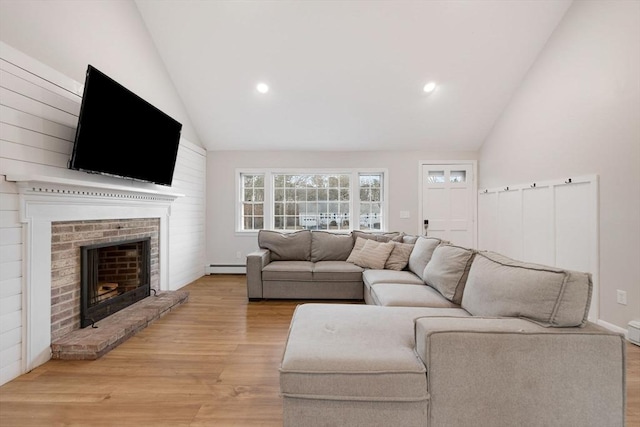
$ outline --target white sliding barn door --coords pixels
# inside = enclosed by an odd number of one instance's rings
[[[422,221],[428,221],[427,235],[443,239],[464,247],[475,247],[476,235],[475,226],[476,206],[475,202],[476,188],[473,164],[422,164],[421,168],[422,208]]]

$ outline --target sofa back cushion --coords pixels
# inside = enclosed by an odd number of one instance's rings
[[[421,236],[415,241],[414,247],[409,258],[408,264],[409,270],[424,280],[424,272],[425,268],[429,262],[435,249],[443,241],[436,238]]]
[[[268,230],[260,230],[258,236],[258,244],[260,248],[269,249],[271,252],[271,261],[309,261],[311,258],[311,232],[308,230],[304,230],[286,233]]]
[[[412,235],[404,234],[402,237],[402,242],[408,244],[415,244],[417,240],[420,236],[418,235]]]
[[[475,253],[474,250],[448,244],[440,244],[434,251],[431,258],[424,271],[424,281],[430,286],[434,288],[442,294],[445,298],[454,303],[460,305],[462,300],[462,296]]]
[[[326,261],[346,261],[352,251],[354,244],[351,234],[339,234],[322,231],[311,231],[311,262]]]
[[[356,242],[358,237],[363,239],[367,239],[374,240],[380,242],[387,242],[392,240],[402,242],[402,240],[404,233],[400,232],[366,232],[357,230],[353,230],[352,234],[354,242]]]
[[[571,327],[586,325],[592,291],[592,283],[590,274],[516,261],[505,256],[491,252],[478,252],[473,261],[462,298],[462,307],[474,316],[507,317],[519,317],[528,319],[547,327]]]

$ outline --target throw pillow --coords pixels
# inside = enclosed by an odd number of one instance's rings
[[[360,262],[360,252],[364,246],[364,245],[367,241],[359,236],[354,244],[352,249],[351,252],[347,258],[347,262],[358,265]]]
[[[364,246],[367,240],[360,237],[358,237],[350,254],[346,261],[354,264],[359,265],[360,259],[360,253]]]
[[[352,261],[348,260],[352,258],[351,255],[347,261],[352,262],[360,267],[374,269],[384,269],[385,264],[394,246],[393,242],[378,242],[374,240],[366,239],[360,239],[365,242],[363,247],[357,252]],[[356,242],[356,247],[358,244],[358,239]],[[354,251],[357,249],[354,245]]]
[[[414,244],[401,243],[397,242],[393,242],[394,246],[392,251],[390,255],[385,264],[385,269],[396,270],[403,270],[407,266],[409,258],[414,246]]]

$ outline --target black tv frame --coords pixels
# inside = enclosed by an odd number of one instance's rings
[[[72,154],[68,165],[69,169],[130,179],[167,186],[171,186],[179,147],[182,124],[91,65],[88,65],[82,101]]]

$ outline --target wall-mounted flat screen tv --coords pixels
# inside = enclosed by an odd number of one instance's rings
[[[182,126],[183,125],[92,66],[88,67],[72,156],[69,165],[70,169],[134,179],[169,186],[172,182]]]

